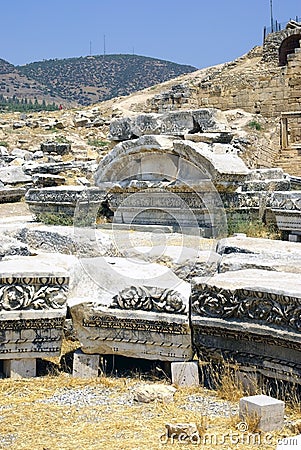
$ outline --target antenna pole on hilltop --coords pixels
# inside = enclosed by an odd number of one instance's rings
[[[274,26],[273,11],[273,0],[270,0],[270,12],[271,28],[271,32],[274,32]]]
[[[90,39],[90,57],[92,54],[92,42]]]
[[[103,53],[105,57],[106,54],[106,36],[104,33],[103,42]]]

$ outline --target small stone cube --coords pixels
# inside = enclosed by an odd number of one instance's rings
[[[258,429],[267,432],[273,431],[282,428],[284,423],[284,409],[285,405],[283,401],[264,395],[255,395],[253,396],[244,397],[240,399],[239,410],[239,414],[241,419],[247,421],[248,417],[251,418],[258,418]]]
[[[177,386],[181,386],[190,387],[199,385],[199,381],[198,362],[193,361],[191,362],[175,362],[171,363],[171,367],[172,383]]]
[[[74,352],[73,365],[73,377],[80,378],[93,378],[98,377],[99,366],[100,362],[100,354],[85,354],[79,349]]]

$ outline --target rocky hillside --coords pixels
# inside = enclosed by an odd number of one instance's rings
[[[0,73],[1,75],[10,73],[14,71],[15,69],[15,67],[13,65],[6,61],[0,58]]]
[[[51,92],[49,88],[41,83],[28,77],[20,72],[17,68],[8,62],[0,58],[0,98],[5,100],[17,98],[24,101],[29,101],[50,104],[54,103],[58,104],[62,103],[66,106],[74,106],[77,105]]]
[[[51,95],[62,97],[82,105],[87,105],[110,99],[114,97],[127,95],[134,92],[196,70],[194,67],[142,56],[122,54],[118,55],[92,56],[59,60],[46,60],[17,67],[19,73],[47,87]]]

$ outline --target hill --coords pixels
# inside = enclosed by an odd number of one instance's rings
[[[0,58],[0,73],[1,75],[10,73],[14,71],[15,69],[15,67],[10,63]]]
[[[21,109],[16,108],[22,101],[22,105],[26,102],[27,105],[31,104],[50,105],[54,103],[58,105],[62,103],[66,106],[76,105],[51,92],[48,87],[35,80],[29,78],[24,74],[21,73],[15,66],[0,58],[0,110],[8,110],[12,111]]]
[[[77,58],[46,60],[16,67],[19,73],[47,87],[50,94],[83,105],[87,105],[110,99],[114,97],[123,96],[168,80],[183,74],[195,71],[195,67],[143,56],[120,54],[121,55],[90,56]]]

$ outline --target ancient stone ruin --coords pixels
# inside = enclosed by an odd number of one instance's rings
[[[273,163],[267,148],[252,159],[250,139],[255,148],[260,139],[245,130],[249,123],[261,126],[254,118],[279,119],[279,124],[260,141],[263,148],[277,134],[279,153],[298,150],[300,109],[300,100],[294,88],[300,66],[300,28],[299,24],[266,37],[262,52],[255,49],[250,58],[261,58],[256,70],[268,78],[268,88],[263,89],[259,82],[250,90],[253,74],[246,74],[243,89],[234,83],[216,88],[232,65],[217,70],[194,86],[173,86],[170,91],[149,99],[143,112],[111,118],[106,137],[112,146],[98,159],[68,159],[72,148],[70,143],[44,141],[38,151],[47,156],[47,161],[21,154],[24,163],[9,165],[16,158],[3,152],[4,167],[0,167],[0,196],[2,203],[24,197],[32,215],[26,222],[3,222],[0,296],[2,333],[0,351],[6,376],[35,376],[36,359],[60,355],[64,327],[69,328],[81,346],[74,359],[86,365],[101,355],[115,355],[177,363],[191,362],[194,356],[204,362],[226,360],[254,373],[284,380],[300,379],[301,255],[301,178]],[[248,237],[243,233],[232,236],[231,228],[253,222],[274,228],[282,239],[276,240]],[[73,128],[93,126],[95,116],[91,121],[74,119]],[[92,371],[97,374],[98,361]]]

